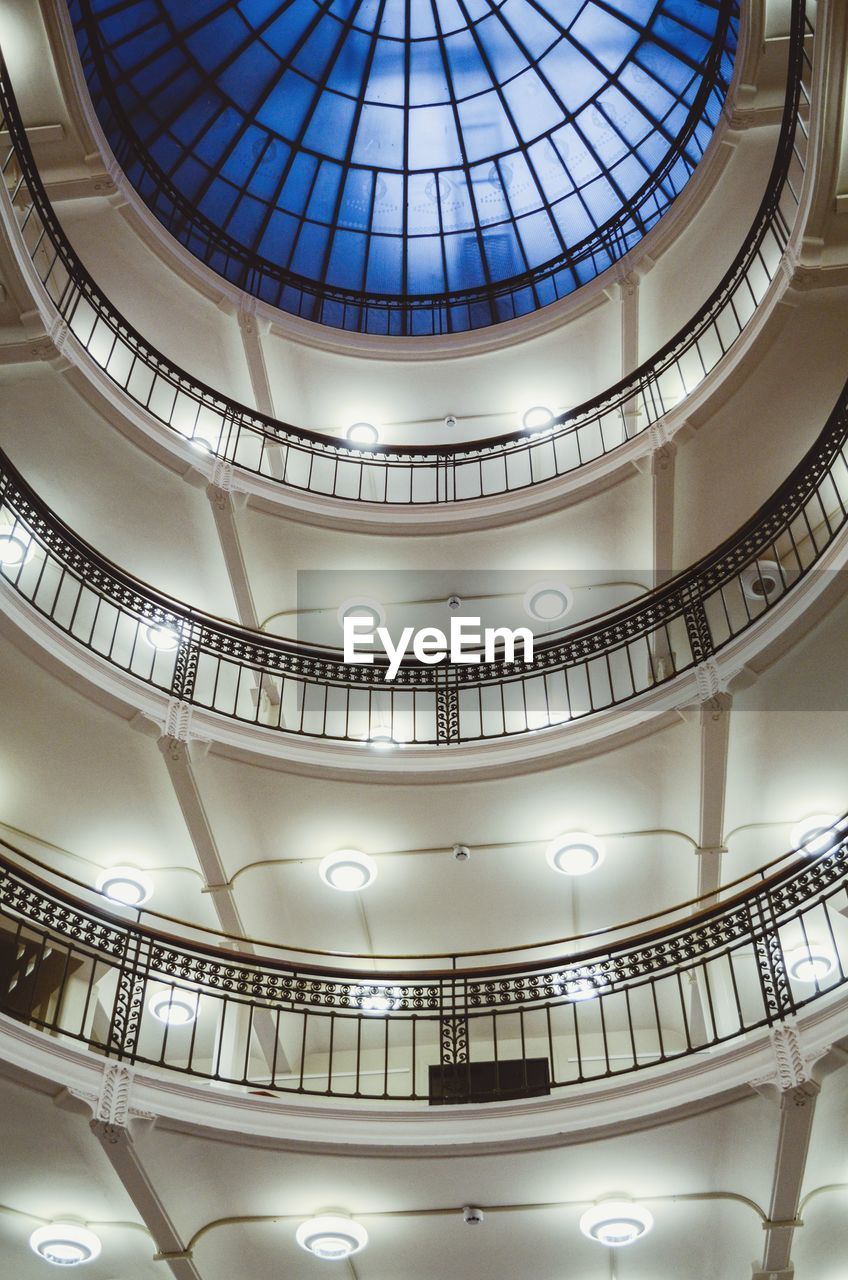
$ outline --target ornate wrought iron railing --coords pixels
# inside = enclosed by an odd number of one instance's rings
[[[679,1061],[785,1019],[844,987],[848,970],[848,837],[843,820],[816,854],[800,853],[744,891],[672,924],[606,946],[591,941],[555,958],[483,968],[456,967],[425,971],[354,969],[280,960],[167,935],[134,920],[131,911],[92,905],[3,858],[0,862],[0,1013],[107,1056],[264,1092],[405,1102],[482,1102],[530,1096]]]
[[[227,463],[299,491],[369,504],[410,506],[453,503],[523,490],[569,473],[609,453],[652,426],[701,384],[748,328],[780,268],[799,206],[807,160],[813,28],[803,0],[794,0],[784,115],[767,190],[743,245],[721,282],[690,322],[650,360],[600,396],[556,418],[543,431],[519,432],[457,446],[375,446],[370,449],[279,422],[225,397],[182,370],[138,333],[107,299],[75,253],[48,198],[32,156],[5,64],[0,61],[0,123],[9,135],[9,150],[1,157],[5,194],[0,192],[9,232],[17,238],[40,280],[55,339],[61,347],[69,333],[121,393],[171,431]]]
[[[517,736],[564,725],[628,702],[706,664],[761,619],[815,569],[848,520],[848,384],[817,441],[779,489],[744,526],[707,557],[636,602],[603,615],[571,632],[538,638],[532,660],[424,667],[407,661],[390,683],[385,664],[345,665],[341,652],[256,633],[196,610],[149,587],[110,562],[67,527],[30,488],[4,455],[0,452],[0,535],[4,540],[0,582],[90,653],[179,702],[293,737],[366,743],[390,749],[408,745],[445,746]]]

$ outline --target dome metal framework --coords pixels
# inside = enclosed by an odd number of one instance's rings
[[[68,0],[85,73],[104,132],[128,178],[157,217],[193,253],[234,284],[283,310],[327,325],[386,335],[426,335],[479,328],[534,311],[576,290],[625,254],[651,229],[684,187],[712,137],[730,80],[738,33],[739,0],[223,0]]]

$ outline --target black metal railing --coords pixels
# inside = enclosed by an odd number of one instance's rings
[[[804,0],[794,0],[784,113],[775,157],[766,192],[743,245],[721,282],[692,320],[651,360],[597,397],[558,417],[541,432],[518,432],[455,446],[375,446],[370,449],[278,422],[228,398],[189,375],[143,338],[107,299],[75,253],[48,198],[32,156],[5,64],[0,61],[0,123],[9,135],[9,146],[1,161],[4,180],[0,206],[8,231],[37,275],[47,319],[60,345],[66,333],[84,349],[114,387],[181,439],[234,466],[299,491],[373,505],[450,504],[524,490],[572,472],[609,453],[658,422],[703,382],[748,328],[779,271],[798,211],[807,161],[813,29]]]
[[[254,954],[256,949],[188,940],[133,919],[133,911],[87,901],[0,855],[0,1013],[109,1057],[264,1092],[436,1104],[532,1096],[680,1061],[784,1020],[843,989],[848,971],[848,836],[844,819],[818,845],[817,853],[795,853],[759,873],[745,889],[672,922],[608,944],[585,938],[558,956],[475,968],[456,963],[438,970],[330,965]]]
[[[154,590],[115,565],[75,534],[41,500],[0,452],[0,536],[4,539],[0,583],[84,649],[179,702],[293,737],[366,743],[400,749],[404,744],[442,747],[523,735],[576,721],[628,702],[708,663],[761,620],[818,567],[848,520],[848,383],[818,439],[780,488],[741,529],[699,562],[633,603],[598,617],[574,631],[537,638],[532,661],[497,661],[426,667],[407,661],[389,682],[385,663],[346,665],[340,651],[265,635],[207,615]]]
[[[567,245],[549,261],[521,270],[519,275],[445,293],[419,295],[403,290],[395,296],[353,288],[337,287],[325,280],[305,277],[259,254],[206,217],[169,177],[139,137],[131,112],[124,107],[112,73],[116,68],[96,18],[86,0],[69,0],[69,8],[85,79],[98,119],[116,159],[138,194],[160,223],[198,259],[231,283],[274,306],[304,318],[342,329],[390,335],[428,335],[459,332],[511,319],[564,296],[621,259],[665,213],[687,183],[705,151],[721,113],[730,84],[738,40],[740,0],[716,0],[716,28],[709,51],[687,87],[677,86],[677,104],[684,118],[656,168],[612,217],[574,244]],[[494,164],[499,157],[492,154],[481,163]]]

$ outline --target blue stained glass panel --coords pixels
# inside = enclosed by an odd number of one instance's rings
[[[496,323],[559,299],[602,271],[649,229],[681,190],[706,147],[727,90],[739,32],[737,0],[321,0],[68,0],[88,84],[113,149],[148,205],[191,250],[232,281],[283,308],[320,322],[395,334],[425,334]]]

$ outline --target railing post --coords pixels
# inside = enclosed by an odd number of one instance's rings
[[[436,667],[434,672],[436,707],[436,745],[445,745],[460,742],[459,695],[457,676],[451,669]]]
[[[131,931],[127,933],[125,948],[118,975],[118,980],[110,1027],[108,1053],[121,1059],[128,1058],[134,1060],[147,982],[147,946],[136,932]]]
[[[693,664],[699,665],[714,654],[714,648],[710,626],[701,596],[696,586],[691,583],[685,583],[681,590],[682,608]]]
[[[765,1014],[769,1025],[783,1020],[795,1012],[795,1006],[787,973],[777,925],[768,893],[763,893],[749,904],[749,918]]]
[[[183,625],[175,659],[171,688],[171,696],[182,703],[192,703],[200,651],[201,627],[193,621],[189,621]]]

